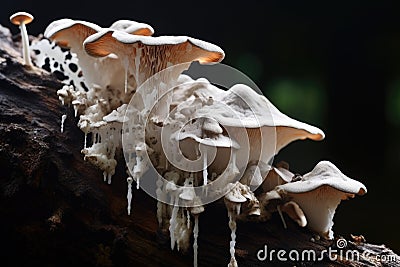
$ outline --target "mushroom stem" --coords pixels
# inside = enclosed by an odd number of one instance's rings
[[[26,27],[24,22],[21,22],[21,23],[19,27],[21,32],[21,37],[22,41],[23,51],[22,52],[25,65],[30,67],[31,65],[32,67],[32,62],[30,57],[29,48],[29,41],[27,32]]]

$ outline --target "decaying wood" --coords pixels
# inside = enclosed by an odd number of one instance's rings
[[[128,217],[126,209],[126,175],[121,162],[110,186],[103,182],[101,171],[84,161],[80,151],[83,145],[83,134],[76,126],[77,121],[70,108],[62,107],[55,92],[63,86],[54,76],[37,68],[28,69],[22,66],[18,38],[12,39],[7,29],[0,28],[0,203],[1,266],[74,266],[78,265],[97,266],[192,266],[193,252],[171,251],[168,232],[159,231],[156,216],[156,201],[140,190],[134,191],[132,215]],[[238,222],[236,253],[239,266],[264,266],[269,264],[275,266],[310,266],[314,265],[337,266],[400,266],[400,258],[384,245],[365,244],[361,238],[342,237],[347,239],[347,246],[341,250],[336,247],[337,240],[330,241],[318,240],[306,229],[301,228],[287,219],[288,229],[284,229],[278,216],[274,215],[269,222]],[[221,204],[215,203],[207,206],[205,212],[200,215],[199,266],[226,266],[229,261],[229,246],[230,236],[227,213]],[[294,249],[298,251],[314,250],[318,258],[323,250],[337,249],[338,258],[330,259],[326,255],[319,261],[279,261],[275,253],[271,264],[269,257],[264,261],[257,260],[257,254],[266,244],[269,250],[283,249],[288,252]],[[348,250],[360,252],[360,257],[353,260],[342,258]],[[63,133],[59,132],[62,114],[68,114]]]

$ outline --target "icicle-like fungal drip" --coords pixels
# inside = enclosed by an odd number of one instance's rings
[[[159,225],[159,227],[162,227],[163,217],[163,204],[161,201],[157,201],[157,218]],[[157,186],[156,191],[157,200],[161,200],[164,199],[163,196],[162,188],[163,182],[161,179],[162,178],[158,178],[156,185]]]
[[[130,177],[127,178],[128,186],[128,191],[127,196],[128,204],[127,211],[128,209],[128,214],[129,216],[131,212],[131,208],[132,192],[132,185],[133,179]]]
[[[128,57],[125,57],[123,61],[124,69],[124,86],[125,94],[127,94],[128,86],[128,75],[129,61]]]
[[[229,223],[229,227],[231,231],[230,251],[231,259],[229,265],[228,263],[228,267],[238,267],[237,262],[235,258],[235,254],[236,234],[236,223],[234,211],[228,210]],[[240,213],[240,204],[238,204],[233,208],[236,208],[236,212],[238,212]]]
[[[178,202],[178,195],[176,198],[176,203],[173,207],[171,216],[170,221],[170,225],[169,229],[171,242],[171,250],[174,250],[175,245],[176,241],[175,231],[177,224],[177,217],[179,209]]]
[[[191,224],[190,213],[187,209],[186,211],[187,221],[187,228],[190,229]]]
[[[196,214],[195,216],[194,214],[194,227],[193,231],[194,241],[193,245],[194,259],[194,267],[197,267],[198,265],[198,243],[199,227],[198,216],[200,216]]]
[[[137,48],[136,50],[135,63],[135,68],[136,74],[135,72],[136,87],[139,87],[140,85],[140,59],[142,50],[141,48]]]
[[[284,229],[287,229],[287,225],[282,212],[280,205],[279,206],[278,204],[277,209],[278,212],[284,227]]]
[[[208,150],[204,151],[203,164],[203,184],[206,185],[207,185],[208,181],[208,177],[207,162],[207,151]]]
[[[87,147],[87,132],[85,132],[84,135],[84,149],[88,148]]]
[[[61,121],[61,133],[63,133],[64,129],[64,123],[67,117],[68,116],[64,114],[63,116],[62,114]]]

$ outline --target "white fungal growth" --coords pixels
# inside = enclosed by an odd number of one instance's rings
[[[64,123],[67,117],[68,116],[64,114],[63,116],[62,114],[61,121],[61,133],[65,132],[64,131]]]
[[[228,267],[233,267],[237,266],[237,262],[235,258],[235,253],[236,235],[236,228],[235,213],[229,210],[228,209],[229,227],[231,231],[230,251],[231,259],[229,265],[228,263]],[[240,210],[240,208],[240,204],[235,205],[239,207],[234,207],[237,209],[235,210]]]
[[[175,231],[177,227],[177,219],[179,208],[179,207],[177,204],[173,206],[172,212],[170,220],[170,227],[169,227],[171,246],[171,250],[174,250],[176,239]],[[178,199],[176,199],[176,204],[178,201]]]
[[[131,212],[131,208],[132,192],[132,185],[133,179],[130,177],[127,178],[128,188],[127,199],[128,203],[127,212],[128,210],[128,214],[129,216]]]
[[[282,212],[281,207],[280,205],[277,206],[277,210],[278,212],[280,217],[283,224],[284,229],[287,229],[287,225]]]
[[[200,215],[194,215],[194,225],[193,234],[194,240],[193,244],[194,260],[193,258],[194,267],[197,267],[198,265],[198,244],[199,226],[199,221],[198,216]]]
[[[366,192],[366,188],[358,184],[349,189],[349,180],[326,182],[323,169],[335,177],[338,173],[326,164],[309,175],[309,181],[290,182],[293,175],[277,168],[264,167],[277,152],[291,142],[300,139],[322,140],[325,135],[320,129],[290,118],[281,112],[266,98],[244,84],[236,84],[228,90],[222,90],[202,78],[195,81],[188,76],[181,74],[194,60],[206,65],[220,62],[225,54],[218,46],[186,36],[167,36],[151,37],[152,27],[124,20],[118,21],[109,28],[104,28],[88,22],[63,19],[50,24],[43,35],[47,38],[33,44],[36,65],[53,72],[59,71],[67,77],[62,80],[65,86],[56,92],[62,104],[73,107],[75,114],[79,119],[78,126],[85,136],[82,152],[85,159],[102,170],[104,180],[110,184],[117,164],[116,159],[124,141],[124,154],[129,175],[127,179],[127,213],[131,215],[132,184],[135,180],[137,189],[150,166],[154,166],[167,182],[158,178],[156,183],[158,226],[170,232],[171,249],[186,250],[190,247],[190,239],[193,229],[193,265],[198,266],[199,214],[204,211],[203,200],[193,186],[220,185],[217,190],[230,189],[223,198],[228,211],[230,235],[229,249],[230,257],[229,267],[237,267],[235,255],[237,221],[252,217],[267,218],[260,213],[267,208],[261,206],[253,191],[260,186],[264,191],[265,203],[274,199],[279,201],[277,208],[286,229],[282,211],[304,227],[308,221],[311,229],[332,239],[333,214],[342,198]],[[196,169],[188,168],[189,164],[182,159],[185,155],[198,159]],[[64,132],[65,114],[61,118],[61,132]],[[66,46],[69,50],[65,52],[55,44]],[[244,177],[238,177],[240,170],[246,170]],[[293,200],[289,205],[287,201],[284,195]],[[319,180],[310,179],[317,175]],[[199,148],[203,159],[199,158]]]
[[[204,154],[203,163],[203,184],[206,185],[207,185],[208,181],[208,177],[207,164],[208,166],[207,157],[207,150],[202,154]]]

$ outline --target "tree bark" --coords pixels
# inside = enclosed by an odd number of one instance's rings
[[[126,176],[123,164],[125,160],[121,158],[111,186],[103,182],[101,171],[84,161],[81,152],[84,135],[77,127],[77,119],[70,108],[62,107],[55,92],[63,86],[55,76],[35,67],[23,67],[18,37],[12,37],[7,29],[0,27],[0,205],[2,248],[0,252],[1,266],[74,266],[78,265],[97,266],[193,266],[193,253],[190,249],[185,253],[170,249],[169,234],[159,230],[156,218],[156,201],[141,190],[134,190],[132,215],[127,215],[126,190]],[[318,240],[309,230],[299,227],[287,219],[288,228],[284,229],[278,215],[274,214],[269,222],[238,222],[236,250],[236,256],[239,266],[264,266],[268,264],[275,266],[400,266],[400,257],[384,245],[375,245],[344,237],[348,245],[342,249],[337,248],[337,237],[334,241]],[[200,226],[198,258],[200,266],[226,266],[230,260],[229,247],[230,235],[227,212],[221,202],[206,205],[206,211],[200,215]],[[257,258],[257,253],[267,246],[267,251],[283,249],[287,253],[283,257],[289,261],[280,261],[276,253],[262,261]],[[289,254],[290,250],[297,250],[301,256],[303,250],[313,250],[317,260],[290,260]],[[360,254],[354,259],[345,259],[347,250]],[[67,114],[63,134],[60,130],[62,114]],[[337,250],[330,257],[322,251]],[[259,256],[264,256],[263,250]]]

